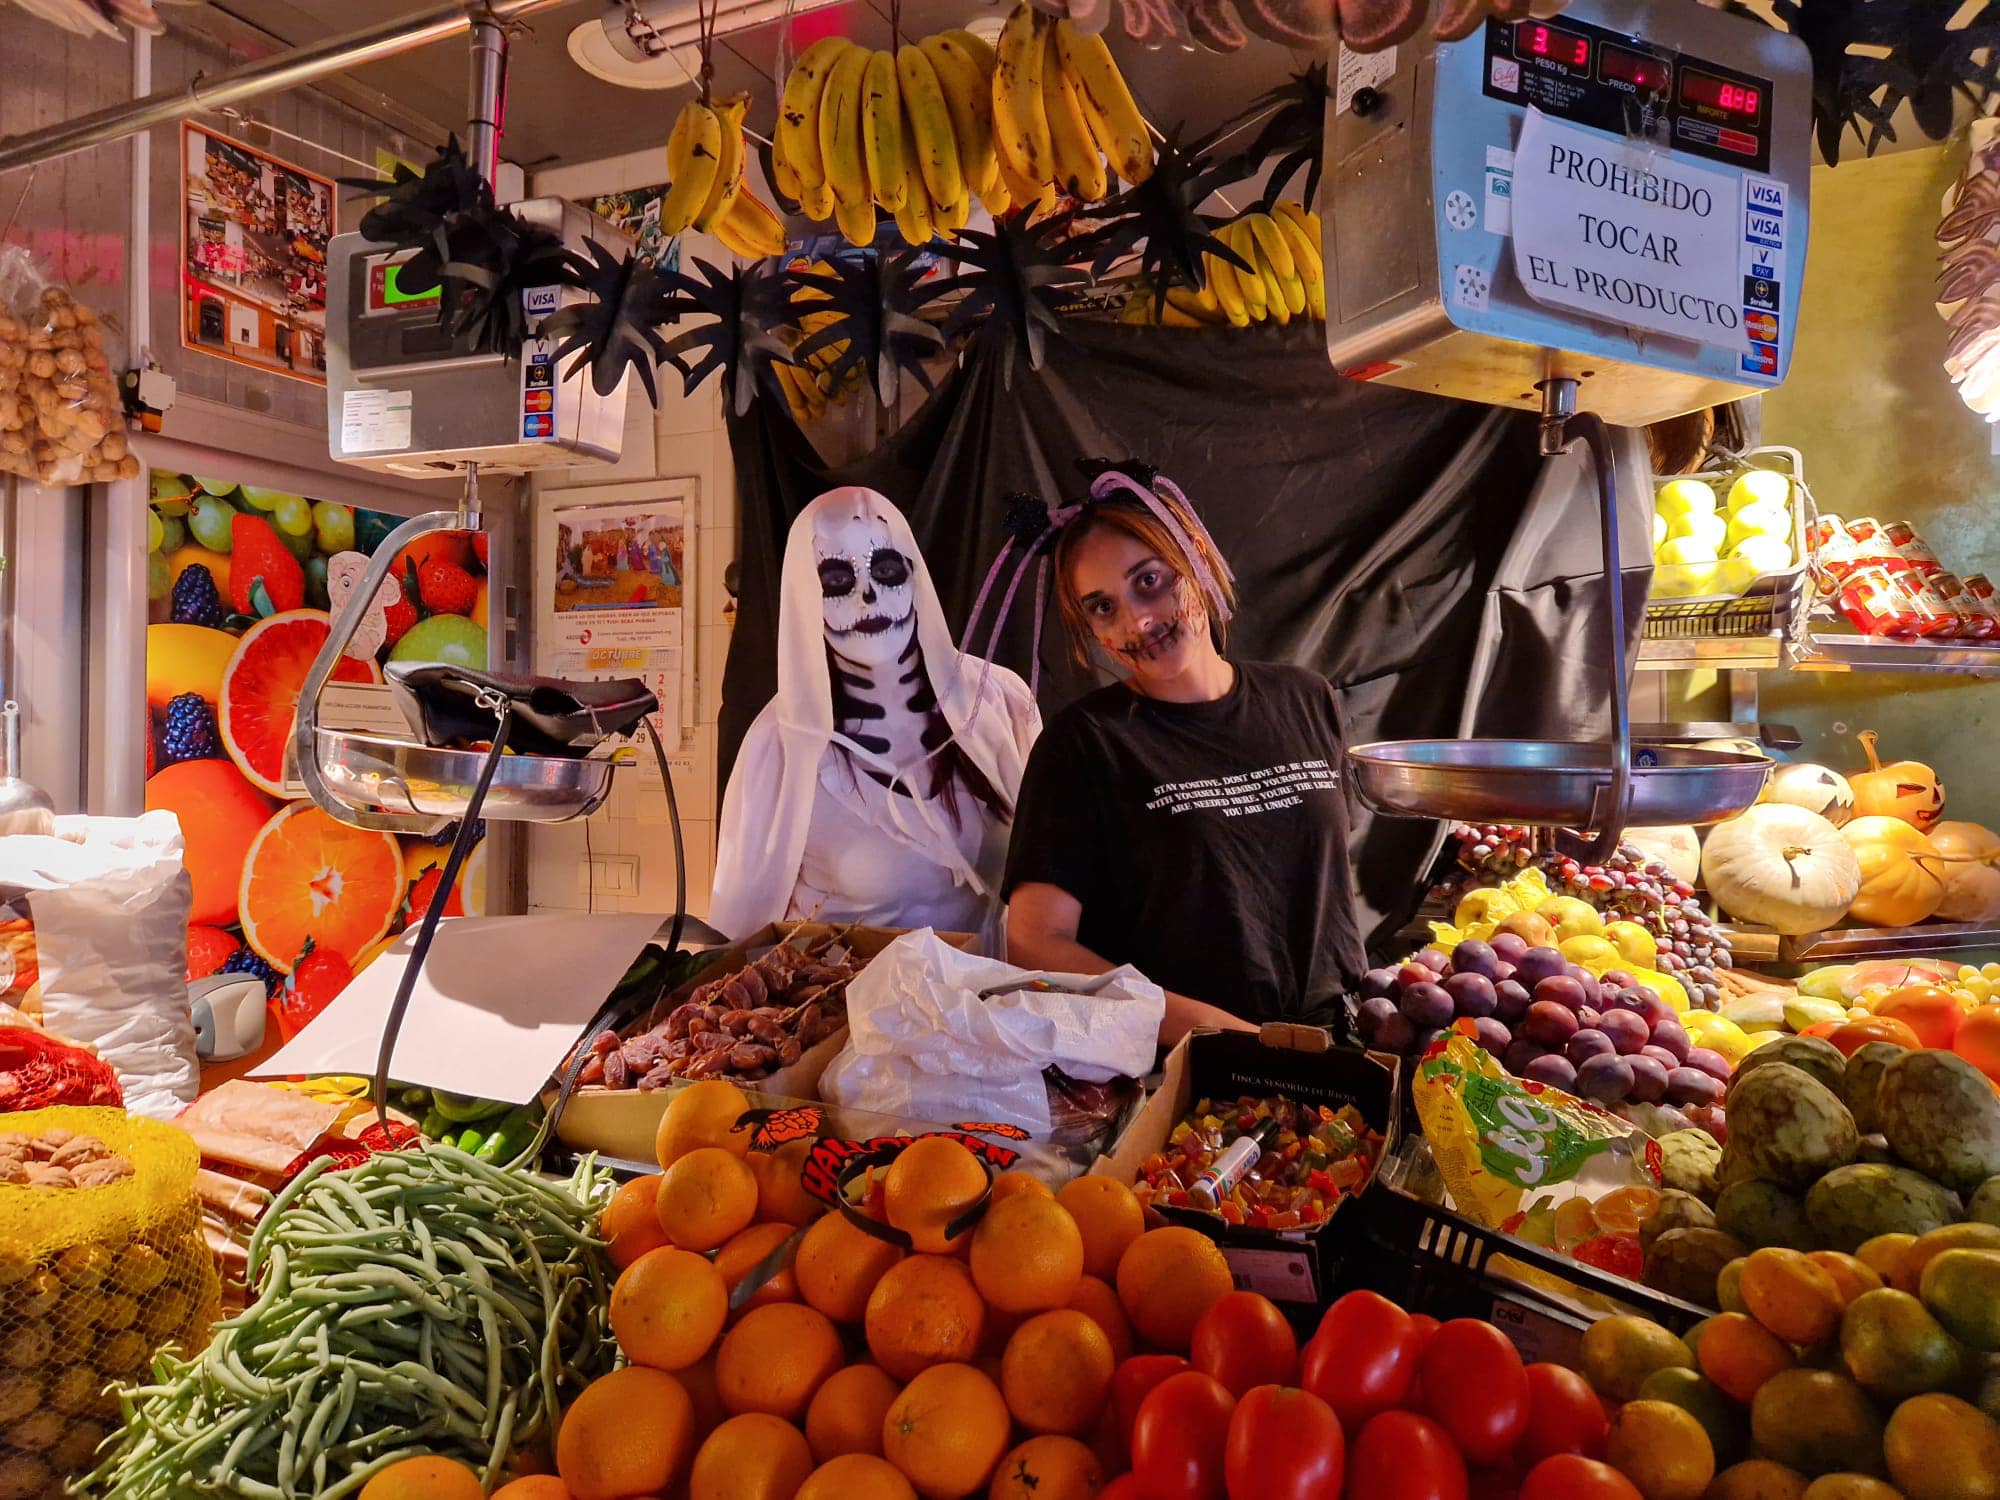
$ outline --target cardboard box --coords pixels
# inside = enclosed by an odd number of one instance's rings
[[[1168,1055],[1161,1084],[1113,1147],[1092,1169],[1130,1184],[1138,1180],[1141,1161],[1166,1146],[1170,1133],[1196,1099],[1279,1095],[1306,1103],[1337,1108],[1352,1103],[1371,1126],[1385,1134],[1384,1156],[1393,1153],[1399,1140],[1397,1094],[1399,1060],[1389,1055],[1333,1047],[1324,1029],[1271,1023],[1257,1033],[1203,1030],[1190,1033]],[[1162,1207],[1159,1212],[1218,1241],[1240,1288],[1256,1291],[1278,1302],[1320,1304],[1327,1300],[1346,1225],[1342,1204],[1325,1223],[1309,1229],[1274,1231],[1231,1225],[1214,1214]]]
[[[652,1162],[657,1128],[675,1088],[644,1090],[589,1086],[576,1089],[558,1125],[557,1136],[565,1145],[641,1163]],[[772,923],[729,947],[691,980],[663,996],[647,1014],[623,1033],[636,1036],[660,1023],[705,983],[734,972],[786,940],[804,947],[836,935],[866,963],[908,930],[853,925],[845,928],[821,922]],[[744,1087],[772,1099],[817,1101],[819,1078],[845,1045],[848,1029],[843,1025],[802,1054],[797,1062]],[[944,942],[969,952],[976,940],[971,934],[940,933]]]

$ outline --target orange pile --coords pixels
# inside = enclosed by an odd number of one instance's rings
[[[1131,1189],[1107,1178],[1083,1179],[1054,1194],[1026,1173],[1006,1173],[989,1191],[987,1169],[959,1142],[920,1137],[872,1184],[871,1206],[912,1241],[909,1253],[815,1202],[801,1184],[806,1149],[756,1152],[738,1122],[751,1103],[733,1084],[707,1080],[676,1092],[657,1133],[662,1175],[620,1189],[600,1225],[620,1271],[611,1302],[611,1326],[630,1365],[588,1386],[567,1412],[555,1443],[559,1484],[522,1489],[519,1500],[623,1500],[637,1495],[684,1494],[691,1500],[943,1500],[981,1493],[1008,1500],[1067,1500],[1096,1493],[1105,1472],[1089,1444],[1102,1434],[1113,1371],[1139,1344],[1186,1353],[1194,1323],[1232,1284],[1214,1242],[1185,1228],[1147,1230]],[[736,1309],[728,1303],[754,1269],[775,1258],[778,1269]]]

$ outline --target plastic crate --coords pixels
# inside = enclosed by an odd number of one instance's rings
[[[1749,469],[1766,469],[1788,476],[1792,566],[1759,576],[1742,560],[1728,559],[1706,564],[1656,565],[1642,632],[1645,639],[1674,640],[1779,636],[1791,639],[1803,629],[1806,612],[1807,527],[1812,500],[1804,478],[1802,457],[1795,448],[1767,446],[1736,453],[1717,449],[1702,469],[1690,475],[1652,475],[1653,491],[1677,479],[1702,479],[1724,494],[1737,477]]]
[[[1767,636],[1791,637],[1794,622],[1805,617],[1806,571],[1802,567],[1758,579],[1746,595],[1690,599],[1648,600],[1641,635],[1648,640],[1733,639]]]

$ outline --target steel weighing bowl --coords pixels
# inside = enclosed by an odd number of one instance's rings
[[[1360,797],[1375,811],[1397,816],[1585,829],[1593,824],[1595,798],[1610,788],[1613,748],[1598,742],[1468,739],[1375,742],[1350,749],[1347,757]],[[1756,802],[1774,766],[1764,757],[1689,748],[1634,746],[1628,826],[1713,823],[1740,813]]]
[[[382,737],[318,728],[319,767],[327,787],[343,803],[357,811],[451,818],[464,816],[488,755],[483,751],[438,748]],[[513,754],[501,757],[480,815],[489,820],[555,823],[586,815],[601,805],[610,791],[614,765],[610,760]]]

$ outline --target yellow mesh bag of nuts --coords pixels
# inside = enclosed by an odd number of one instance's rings
[[[63,1494],[65,1481],[86,1473],[119,1408],[107,1387],[141,1377],[155,1351],[170,1343],[189,1351],[201,1348],[218,1311],[219,1274],[201,1233],[194,1184],[200,1153],[190,1137],[175,1127],[113,1109],[61,1106],[0,1116],[0,1500],[51,1500]]]

